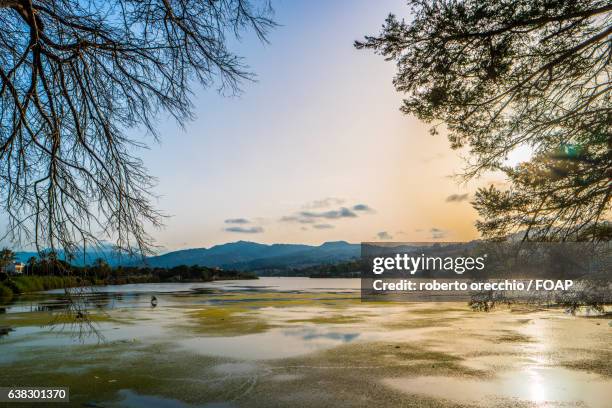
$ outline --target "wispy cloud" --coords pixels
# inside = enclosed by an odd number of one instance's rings
[[[360,203],[353,206],[352,209],[354,211],[364,212],[371,213],[375,211],[369,206],[365,204]]]
[[[225,232],[240,233],[253,234],[265,232],[263,228],[258,226],[254,226],[252,227],[231,227],[225,228]]]
[[[383,240],[389,240],[393,239],[393,236],[388,233],[387,231],[380,231],[382,232],[378,232],[377,235],[378,239]]]
[[[467,194],[453,194],[448,196],[445,201],[448,202],[453,202],[457,203],[461,202],[466,201],[469,199],[469,194],[465,193]]]
[[[333,225],[329,224],[317,224],[313,225],[313,228],[318,229],[331,229],[336,228]]]
[[[279,219],[280,222],[293,223],[308,225],[312,225],[312,228],[320,230],[336,228],[333,224],[334,221],[354,219],[367,214],[376,212],[371,207],[363,203],[356,203],[358,204],[344,206],[334,209],[321,210],[317,211],[313,209],[299,211],[289,215],[283,216]],[[345,201],[337,198],[330,197],[325,199],[312,202],[301,208],[315,208],[325,207],[330,205],[339,203]],[[303,226],[301,230],[306,230]]]
[[[306,204],[302,208],[306,210],[321,209],[328,208],[337,205],[341,205],[346,201],[340,198],[334,197],[327,197],[320,200],[316,200]]]
[[[233,218],[229,219],[226,219],[224,222],[228,224],[248,224],[250,221],[248,219],[242,218]]]
[[[354,218],[358,217],[356,212],[346,207],[342,207],[336,210],[320,211],[301,211],[293,215],[281,217],[280,221],[287,222],[295,222],[305,224],[310,224],[322,220],[336,220],[348,218]]]
[[[315,219],[303,218],[296,215],[294,216],[284,216],[280,218],[280,221],[285,222],[295,222],[303,224],[310,224],[315,223]]]
[[[441,239],[446,237],[447,236],[447,232],[441,229],[437,228],[434,227],[429,230],[432,239]]]
[[[353,218],[358,217],[356,213],[348,208],[342,207],[337,210],[332,210],[321,212],[302,211],[299,214],[301,217],[309,219],[330,219]]]

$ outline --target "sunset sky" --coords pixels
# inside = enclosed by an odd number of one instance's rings
[[[388,12],[407,17],[408,10],[403,0],[389,1],[350,1],[274,2],[275,18],[280,25],[270,36],[270,44],[264,45],[251,36],[246,36],[234,48],[248,63],[259,81],[245,84],[241,97],[223,97],[212,91],[196,90],[195,107],[197,118],[182,130],[172,120],[161,124],[161,143],[144,154],[146,165],[159,179],[158,206],[172,217],[166,221],[166,229],[153,233],[166,249],[207,246],[241,239],[267,243],[289,242],[318,244],[330,240],[364,241],[377,239],[406,241],[417,240],[465,240],[478,236],[473,226],[476,216],[467,196],[488,179],[461,186],[449,176],[461,171],[463,164],[458,152],[451,151],[445,136],[429,136],[427,126],[399,111],[402,97],[392,87],[395,65],[370,52],[353,49],[353,41],[367,34],[377,33]]]
[[[464,165],[459,152],[451,151],[445,135],[431,136],[426,125],[399,112],[402,97],[391,85],[396,66],[369,51],[357,51],[352,43],[367,34],[377,34],[388,12],[410,18],[404,0],[367,1],[296,1],[274,1],[275,19],[280,25],[269,36],[270,44],[263,44],[253,35],[247,34],[239,41],[232,41],[232,49],[243,57],[257,77],[257,82],[243,84],[243,93],[236,97],[221,96],[213,89],[193,88],[196,120],[180,126],[172,119],[160,118],[160,144],[148,137],[149,150],[139,152],[149,170],[160,181],[155,190],[157,207],[169,216],[164,229],[151,232],[164,250],[209,246],[230,241],[247,240],[265,243],[320,243],[333,240],[356,242],[373,240],[424,241],[436,240],[459,241],[478,237],[474,225],[476,214],[469,202],[476,187],[493,181],[490,176],[464,185],[452,178]],[[132,136],[139,138],[138,130],[132,130]]]

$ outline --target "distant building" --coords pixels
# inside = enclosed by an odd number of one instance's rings
[[[3,273],[4,272],[10,275],[22,275],[25,269],[25,264],[20,262],[15,262],[1,268]]]

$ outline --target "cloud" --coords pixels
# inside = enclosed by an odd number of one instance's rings
[[[312,218],[317,219],[334,219],[349,218],[353,218],[357,217],[357,214],[348,208],[342,207],[337,210],[332,210],[321,212],[302,211],[299,214],[300,217],[308,219]]]
[[[392,237],[387,231],[382,231],[377,233],[377,237],[381,240],[389,240],[393,239],[393,235]]]
[[[305,210],[297,212],[291,215],[284,216],[279,219],[280,222],[289,222],[303,224],[312,224],[327,225],[324,227],[313,227],[320,229],[330,228],[334,227],[328,221],[357,218],[359,215],[374,212],[372,208],[367,205],[362,203],[359,203],[352,206],[343,206],[337,209],[327,210],[323,211]],[[340,199],[328,198],[315,203],[323,204],[323,202],[326,204],[340,201],[335,201]],[[312,207],[313,203],[308,204]]]
[[[280,221],[285,222],[295,222],[305,224],[310,224],[315,223],[315,220],[313,219],[302,218],[298,216],[285,216],[281,217]]]
[[[234,218],[230,219],[226,219],[224,222],[228,224],[248,224],[250,221],[248,219],[242,218]]]
[[[469,199],[469,194],[465,193],[467,194],[453,194],[448,196],[445,201],[448,202],[455,202],[457,203],[465,201]]]
[[[320,220],[334,220],[346,218],[356,218],[358,215],[350,209],[346,207],[342,207],[337,210],[331,210],[318,212],[312,211],[302,211],[294,215],[281,217],[280,221],[285,222],[295,222],[305,224],[310,224],[315,223]]]
[[[345,201],[344,199],[333,197],[328,197],[320,200],[316,200],[306,204],[301,208],[306,209],[320,209],[327,208],[331,207],[335,205],[342,205]]]
[[[365,204],[360,203],[353,206],[352,209],[354,211],[368,212],[369,213],[374,212],[374,210],[372,208]]]
[[[437,228],[434,227],[429,230],[432,239],[440,239],[445,238],[447,234],[444,230]]]
[[[333,229],[334,227],[333,225],[329,224],[317,224],[313,225],[313,228],[318,229]]]
[[[254,226],[252,227],[231,227],[225,228],[225,232],[240,233],[255,234],[264,232],[263,228],[258,226]]]

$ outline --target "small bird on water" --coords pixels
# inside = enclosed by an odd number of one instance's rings
[[[157,296],[152,296],[151,299],[151,305],[152,307],[156,307],[158,302],[157,298],[155,297]]]

